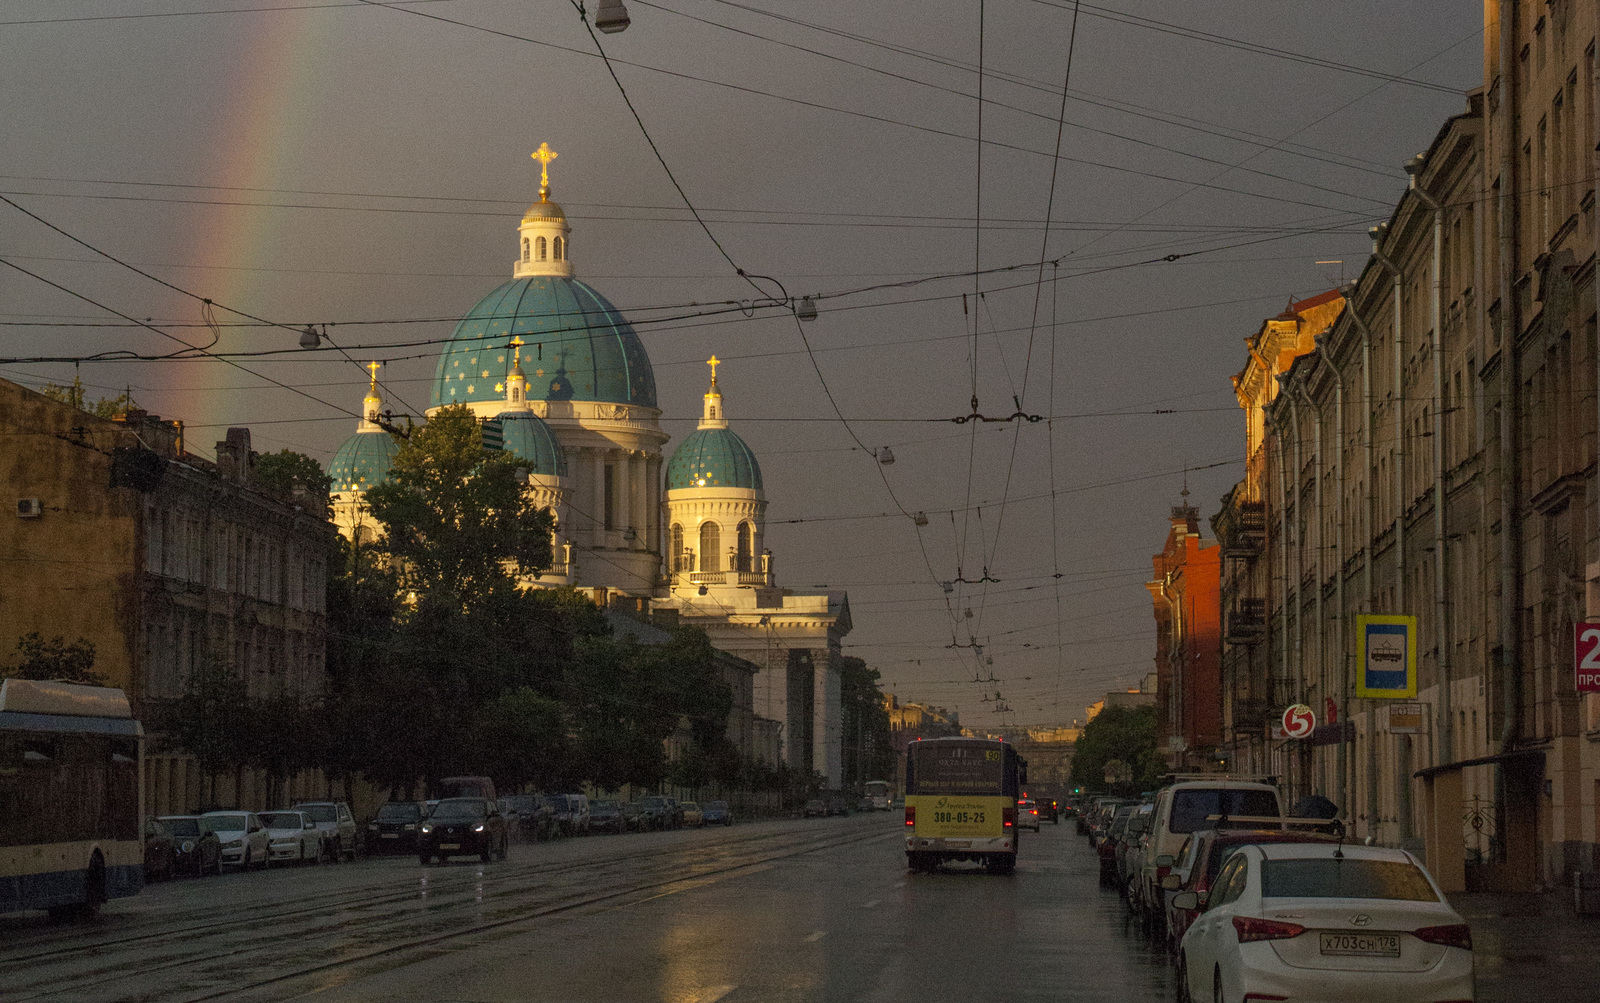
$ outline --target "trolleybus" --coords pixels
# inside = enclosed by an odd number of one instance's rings
[[[143,846],[140,828],[141,729],[122,690],[57,682],[8,679],[0,683],[0,912],[43,909],[62,919],[91,914],[108,898],[138,894],[143,885]]]
[[[946,860],[982,861],[991,872],[1008,873],[1014,869],[1018,847],[1016,803],[1026,779],[1026,763],[1011,745],[1001,741],[960,737],[914,740],[907,747],[906,768],[905,836],[908,867],[914,870],[930,870]]]
[[[863,798],[870,802],[873,810],[889,811],[891,807],[892,799],[888,782],[881,780],[872,780],[865,783],[863,787]]]

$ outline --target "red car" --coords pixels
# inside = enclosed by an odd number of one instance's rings
[[[1168,874],[1163,892],[1166,932],[1170,944],[1175,945],[1180,942],[1189,926],[1203,909],[1209,895],[1212,881],[1220,869],[1225,858],[1240,846],[1249,845],[1316,842],[1337,843],[1337,837],[1324,833],[1299,830],[1211,830],[1195,831],[1187,842],[1182,857],[1175,863],[1174,871],[1181,871],[1187,865],[1187,881],[1181,882],[1180,873]],[[1177,908],[1171,903],[1180,890],[1197,892],[1201,909],[1190,910]]]

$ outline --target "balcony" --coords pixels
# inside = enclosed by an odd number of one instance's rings
[[[760,572],[732,571],[720,571],[716,572],[696,572],[688,574],[689,584],[696,585],[765,586],[769,584],[767,575]]]
[[[1263,551],[1266,541],[1266,516],[1264,502],[1239,501],[1232,504],[1219,513],[1215,526],[1224,557],[1235,559],[1253,558]]]
[[[1225,644],[1247,645],[1261,642],[1266,637],[1266,600],[1257,598],[1240,598],[1236,608],[1227,612],[1225,618],[1224,640]]]

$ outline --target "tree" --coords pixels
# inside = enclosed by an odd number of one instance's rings
[[[529,687],[519,687],[485,703],[480,710],[475,735],[479,745],[478,760],[485,775],[492,777],[500,788],[513,792],[529,785],[544,788],[554,785],[569,769],[570,754],[561,704]]]
[[[1107,707],[1085,726],[1074,748],[1070,781],[1076,786],[1095,791],[1110,788],[1105,778],[1105,766],[1118,760],[1132,769],[1132,782],[1114,785],[1131,792],[1154,788],[1165,766],[1157,746],[1157,715],[1155,706],[1148,705],[1135,708]]]
[[[867,780],[892,779],[895,769],[895,752],[891,746],[889,717],[878,682],[880,671],[868,667],[863,659],[845,655],[839,661],[844,752],[843,761],[843,785],[846,790],[858,791]]]
[[[96,646],[81,637],[70,643],[60,636],[45,640],[37,630],[24,635],[17,641],[16,649],[21,661],[15,668],[0,668],[0,677],[36,680],[56,680],[98,686],[106,685],[104,678],[92,670],[96,655]]]
[[[40,393],[48,398],[105,419],[110,419],[122,414],[137,406],[127,393],[111,398],[101,398],[91,403],[87,401],[84,388],[76,375],[71,385],[47,383],[40,389]]]
[[[254,470],[255,483],[259,488],[285,502],[301,505],[309,511],[325,517],[329,510],[329,496],[332,480],[316,460],[304,454],[285,449],[275,453],[264,454],[257,458]]]
[[[159,708],[156,713],[157,731],[177,748],[194,756],[203,775],[212,781],[211,801],[215,801],[215,778],[218,774],[240,770],[251,762],[254,744],[253,731],[254,718],[251,712],[248,690],[244,680],[225,666],[207,659],[186,677],[183,695]]]

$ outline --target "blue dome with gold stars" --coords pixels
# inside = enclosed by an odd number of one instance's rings
[[[729,428],[700,428],[691,434],[675,449],[667,466],[666,485],[668,490],[717,487],[750,489],[758,491],[763,489],[760,467],[754,454],[742,439]]]
[[[601,294],[577,279],[561,276],[532,276],[509,280],[485,296],[457,325],[451,339],[439,358],[430,407],[504,400],[512,337],[523,339],[522,364],[528,378],[528,399],[591,401],[657,407],[657,397],[652,367],[642,344],[629,322]]]
[[[386,481],[393,460],[400,447],[395,438],[383,430],[361,430],[352,435],[340,446],[328,468],[332,492],[364,492]]]
[[[546,422],[530,411],[513,410],[503,412],[485,424],[485,444],[509,452],[526,463],[530,473],[563,478],[567,473],[563,450]]]

